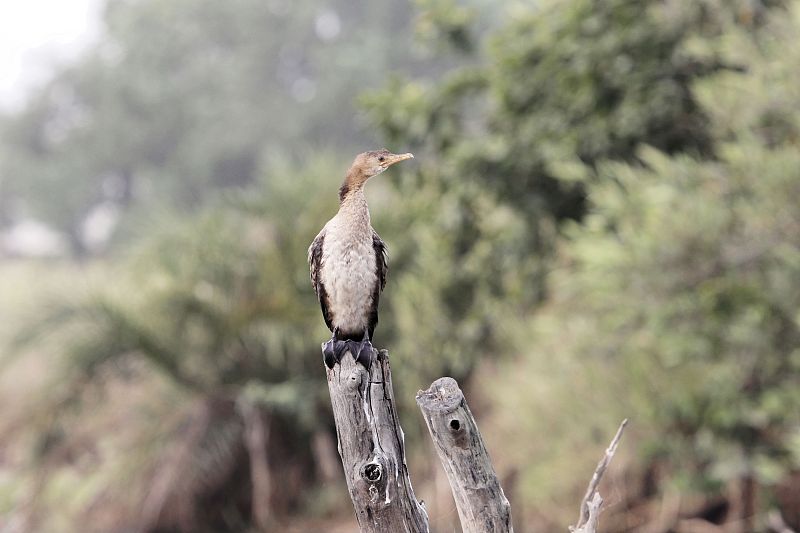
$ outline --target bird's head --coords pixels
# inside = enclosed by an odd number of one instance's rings
[[[396,154],[384,149],[365,152],[357,155],[340,190],[340,200],[343,200],[348,193],[361,188],[368,179],[383,172],[391,166],[397,163],[414,157],[412,153]]]
[[[359,154],[355,159],[352,165],[351,169],[356,170],[366,179],[381,173],[391,166],[397,163],[414,157],[411,153],[399,154],[394,154],[386,149],[379,149],[381,150],[370,151]]]

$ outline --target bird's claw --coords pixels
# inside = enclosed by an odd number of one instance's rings
[[[351,351],[357,363],[361,363],[365,368],[369,369],[373,361],[376,352],[371,343],[367,338],[358,343],[353,342],[355,351]]]
[[[350,340],[344,341],[332,338],[322,345],[323,358],[326,366],[331,370],[336,363],[340,363],[345,352],[350,351],[356,362],[361,364],[367,369],[370,367],[375,356],[375,351],[370,341],[367,338],[359,342]]]
[[[322,345],[323,358],[326,366],[331,370],[335,364],[340,362],[344,353],[348,347],[345,341],[339,340],[332,338]]]
[[[322,350],[324,362],[326,366],[331,370],[336,362],[335,354],[335,346],[336,342],[341,342],[336,340],[332,338],[330,340],[322,344]]]

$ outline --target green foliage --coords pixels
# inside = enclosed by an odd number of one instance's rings
[[[475,11],[452,0],[417,0],[416,4],[419,14],[415,22],[416,36],[421,41],[435,45],[442,43],[462,52],[472,52],[474,40],[471,34],[471,28],[475,21]]]
[[[800,277],[797,232],[791,227],[799,214],[793,202],[785,203],[800,191],[799,162],[795,148],[765,150],[754,144],[725,146],[723,159],[716,163],[701,163],[646,154],[651,172],[609,168],[602,170],[618,181],[597,191],[598,208],[574,242],[577,270],[571,290],[602,322],[600,328],[625,333],[608,344],[596,338],[594,356],[618,359],[621,369],[634,368],[633,359],[645,360],[649,372],[631,376],[631,386],[641,388],[634,397],[650,400],[654,426],[685,437],[695,452],[684,456],[708,465],[713,477],[714,467],[733,458],[719,451],[734,445],[744,459],[787,457],[786,442],[800,421],[790,413],[798,412],[800,375],[795,352],[800,342],[800,331],[797,313],[800,295],[793,281]]]
[[[687,3],[668,6],[655,2],[643,4],[622,0],[599,4],[589,1],[545,3],[543,8],[515,11],[515,19],[490,37],[485,59],[475,66],[454,70],[432,88],[418,82],[392,84],[383,91],[371,94],[366,101],[375,122],[382,127],[392,142],[423,149],[435,178],[448,183],[458,180],[476,181],[534,219],[550,216],[576,218],[583,212],[583,202],[574,185],[557,179],[551,166],[577,157],[588,164],[603,158],[633,160],[638,143],[645,142],[663,150],[708,154],[712,149],[706,118],[693,93],[692,82],[721,67],[711,53],[692,54],[687,44],[691,39],[711,32],[698,9]]]
[[[69,361],[70,368],[90,375],[110,360],[133,352],[144,357],[170,379],[191,389],[208,390],[253,378],[283,381],[296,363],[290,355],[308,353],[309,346],[302,343],[304,330],[312,323],[296,310],[297,299],[286,294],[294,289],[284,284],[268,285],[265,281],[276,277],[275,269],[281,267],[276,242],[242,235],[243,231],[269,231],[227,209],[202,215],[191,221],[177,222],[175,227],[144,243],[132,252],[126,279],[117,279],[114,285],[77,305],[55,306],[51,315],[43,320],[38,329],[51,331],[66,323],[82,322],[88,333],[88,343],[79,343]],[[25,337],[36,338],[36,330],[23,332]]]
[[[716,491],[747,475],[769,488],[800,464],[795,444],[800,433],[800,316],[798,210],[794,199],[800,191],[800,161],[795,147],[767,148],[751,141],[722,146],[720,161],[701,162],[685,157],[672,158],[651,149],[640,152],[649,169],[618,164],[602,165],[600,172],[607,180],[590,188],[595,204],[584,225],[572,227],[562,251],[562,264],[551,276],[552,295],[519,343],[526,343],[525,355],[503,365],[504,370],[481,385],[503,382],[508,388],[498,394],[490,424],[498,449],[512,450],[499,461],[522,472],[522,498],[543,503],[552,498],[568,503],[580,495],[575,482],[597,459],[586,450],[602,448],[609,432],[622,417],[632,418],[634,431],[626,437],[626,447],[640,465],[659,464],[665,479],[659,491]],[[538,508],[560,522],[570,518],[553,508]],[[531,454],[538,458],[534,464],[524,461]]]
[[[572,472],[578,457],[587,471],[596,458],[584,454],[586,447],[625,416],[632,418],[635,431],[626,444],[638,452],[640,464],[657,465],[666,482],[659,489],[718,491],[736,480],[752,476],[768,488],[800,465],[796,444],[800,429],[800,314],[800,231],[797,198],[800,193],[800,157],[797,150],[799,119],[793,111],[800,102],[793,62],[773,58],[795,58],[800,51],[792,37],[800,22],[796,8],[785,20],[773,19],[767,27],[772,35],[756,50],[749,36],[731,31],[726,53],[748,65],[748,74],[723,73],[701,84],[697,90],[708,103],[711,130],[720,132],[716,158],[706,160],[640,147],[636,157],[643,165],[601,162],[587,190],[592,206],[581,224],[570,224],[559,250],[559,262],[549,278],[550,295],[547,305],[535,314],[522,356],[507,364],[494,381],[508,380],[513,394],[502,394],[497,403],[498,440],[511,449],[526,448],[533,436],[548,430],[548,440],[533,452],[543,461],[522,468],[524,495],[538,502],[547,497],[574,498],[577,491],[568,481],[547,482],[557,473]],[[531,375],[547,374],[548,383],[526,386]],[[527,424],[503,411],[530,413]],[[523,457],[511,454],[509,464],[524,464]],[[790,110],[776,118],[776,108]]]
[[[712,24],[704,12],[690,3],[639,3],[623,0],[601,3],[584,1],[547,3],[538,9],[515,7],[514,18],[488,36],[475,64],[451,70],[437,83],[394,80],[385,89],[369,93],[363,98],[371,117],[393,145],[405,146],[420,154],[416,175],[404,173],[393,182],[404,207],[386,223],[398,228],[415,227],[393,253],[394,263],[402,266],[391,275],[404,294],[416,294],[413,299],[390,300],[391,315],[398,317],[392,343],[406,353],[408,340],[423,341],[442,371],[467,376],[480,355],[510,350],[503,327],[541,303],[547,295],[546,276],[562,221],[581,219],[586,209],[586,183],[594,163],[608,158],[636,162],[638,144],[646,143],[666,151],[708,156],[714,151],[708,119],[695,94],[694,83],[724,66],[713,49],[694,53],[689,45],[693,39],[713,34],[722,23]],[[447,28],[467,23],[466,13],[452,14],[435,2],[425,13],[423,28],[433,24],[429,19],[440,20],[447,40]],[[422,315],[431,328],[418,329]]]
[[[771,17],[738,4],[552,2],[529,12],[518,6],[514,22],[495,32],[476,64],[452,71],[437,83],[395,81],[364,99],[373,118],[392,141],[421,152],[419,172],[393,180],[405,211],[392,214],[399,227],[412,227],[399,253],[403,270],[393,275],[410,299],[389,303],[398,329],[391,345],[405,347],[409,339],[443,347],[433,363],[441,373],[469,374],[481,355],[517,351],[524,355],[503,364],[501,376],[481,381],[496,408],[490,417],[509,469],[522,470],[524,500],[576,499],[575,483],[597,458],[585,450],[604,445],[606,431],[628,415],[641,430],[637,442],[646,460],[664,463],[669,476],[706,489],[752,474],[768,485],[798,464],[792,445],[798,432],[798,316],[796,223],[798,108],[797,46],[787,47],[798,27],[796,8]],[[517,320],[543,304],[531,324]],[[446,332],[434,338],[421,323]],[[509,385],[495,394],[497,382]]]
[[[320,158],[304,172],[274,171],[257,197],[236,195],[217,206],[186,220],[162,218],[152,222],[155,233],[127,251],[125,260],[117,260],[113,283],[100,285],[86,296],[56,302],[30,327],[21,332],[17,350],[40,346],[46,337],[61,347],[51,363],[53,390],[40,400],[39,411],[48,413],[36,425],[43,443],[36,461],[47,465],[71,446],[72,439],[52,436],[70,434],[85,423],[93,404],[87,397],[87,386],[109,394],[121,382],[153,390],[158,412],[146,422],[140,422],[137,431],[165,444],[163,450],[134,438],[138,463],[135,493],[141,499],[136,505],[150,506],[144,495],[153,490],[164,492],[165,507],[186,507],[192,517],[206,512],[196,507],[206,494],[209,476],[221,485],[237,469],[248,421],[242,410],[256,407],[264,413],[274,434],[267,450],[274,476],[313,469],[312,435],[320,429],[320,412],[327,412],[327,396],[321,382],[319,340],[327,336],[308,277],[304,251],[322,222],[328,203],[335,205],[335,181],[321,187],[324,194],[309,200],[306,193],[311,186],[318,186],[322,170],[336,165]],[[302,486],[287,487],[273,504],[284,512],[301,501]],[[129,457],[113,454],[103,471],[120,469]],[[146,511],[143,520],[162,525],[171,515]],[[236,514],[237,500],[230,500],[227,512]],[[68,467],[55,461],[53,476]],[[291,457],[279,462],[286,449],[293,450]],[[154,379],[166,384],[161,390],[151,384]],[[96,490],[109,490],[101,483]]]

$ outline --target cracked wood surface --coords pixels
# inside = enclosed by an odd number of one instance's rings
[[[451,486],[463,532],[468,533],[504,533],[513,531],[509,502],[503,493],[477,425],[463,395],[456,381],[448,377],[437,379],[426,391],[419,391],[416,398]]]
[[[359,527],[362,533],[425,533],[429,531],[428,518],[423,504],[417,501],[412,488],[405,459],[404,436],[397,417],[387,351],[381,350],[373,359],[369,369],[357,364],[349,352],[344,355],[341,362],[326,372],[337,431],[339,451]]]

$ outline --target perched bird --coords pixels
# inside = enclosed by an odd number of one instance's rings
[[[319,300],[326,325],[332,332],[332,338],[322,345],[325,364],[331,369],[348,349],[357,361],[369,367],[373,351],[371,341],[378,319],[379,296],[385,285],[388,267],[386,246],[371,225],[368,207],[363,188],[368,180],[398,162],[413,158],[413,154],[394,154],[384,149],[359,154],[351,166],[339,191],[340,206],[337,214],[325,224],[310,246],[308,256],[312,284]]]

